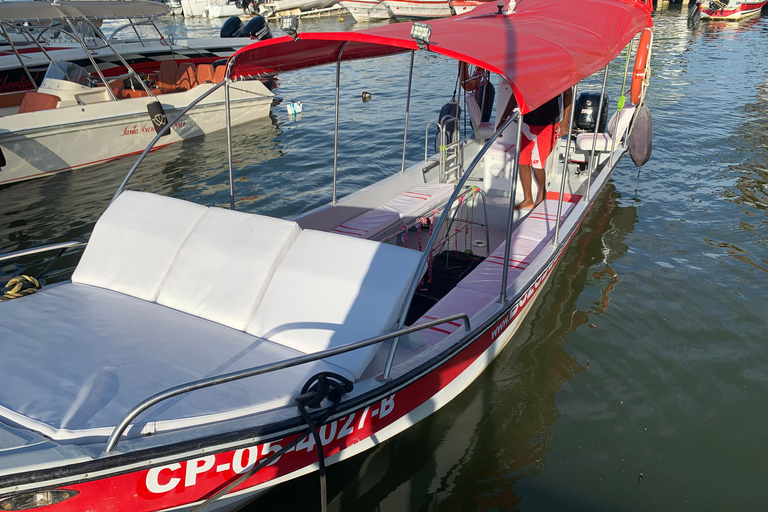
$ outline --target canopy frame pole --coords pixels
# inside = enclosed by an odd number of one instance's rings
[[[45,56],[49,61],[53,60],[45,49],[34,36],[30,31],[29,27],[23,26],[19,27],[31,40]]]
[[[333,168],[332,201],[332,205],[336,205],[337,201],[337,181],[338,159],[338,147],[339,125],[340,93],[340,68],[342,55],[344,50],[348,44],[348,42],[344,42],[340,49],[337,57],[336,76],[335,116],[334,129],[334,145]]]
[[[504,259],[501,289],[500,294],[499,303],[503,305],[507,302],[507,287],[509,264],[509,260],[511,248],[511,240],[514,224],[515,203],[519,170],[519,161],[522,132],[522,127],[524,119],[518,108],[516,108],[518,115],[518,122],[517,126],[515,151],[510,188],[510,204],[507,224],[506,243],[504,253]],[[488,221],[486,218],[486,225]]]
[[[12,41],[10,35],[7,31],[4,22],[0,23],[0,27],[4,35],[8,41],[11,48],[16,56],[16,57],[30,81],[35,90],[37,90],[38,86],[31,73],[26,66],[18,51],[18,50]]]
[[[596,145],[597,138],[599,131],[599,125],[603,110],[603,99],[605,96],[609,66],[611,64],[607,64],[605,68],[601,91],[600,102],[597,115],[591,151],[587,171],[587,187],[585,196],[585,200],[589,203],[593,168],[593,161],[595,157]]]
[[[555,235],[553,239],[553,245],[556,246],[559,244],[559,235],[561,220],[562,206],[564,197],[565,185],[568,169],[568,162],[571,146],[571,141],[575,109],[574,106],[578,89],[578,83],[572,87],[571,105],[569,119],[568,131],[561,179],[560,194],[558,201]]]
[[[152,91],[130,65],[112,45],[106,37],[87,17],[85,20],[94,30],[98,37],[102,39],[112,52],[120,61],[130,74],[135,76],[142,87],[148,94],[148,96],[152,98],[156,101],[159,101]],[[114,95],[112,90],[98,67],[94,62],[94,64],[107,89],[115,99],[117,99]]]
[[[84,42],[77,34],[74,26],[69,18],[65,18],[65,20],[72,31],[72,37],[79,43],[88,59],[89,59],[104,84],[107,91],[112,101],[118,101],[118,100],[114,92],[111,88],[98,65],[93,58]],[[129,72],[132,72],[132,68],[128,67]],[[90,22],[86,19],[84,20],[90,24]],[[114,53],[114,48],[110,47]]]
[[[230,197],[230,209],[234,211],[235,207],[234,178],[232,140],[231,115],[230,95],[231,73],[236,56],[233,56],[227,64],[227,69],[224,81],[225,105],[225,115],[227,138],[228,160],[229,191]]]
[[[412,87],[412,80],[414,65],[414,61],[415,51],[411,50],[408,86],[406,105],[405,118],[403,145],[401,168],[401,173],[404,173],[405,169],[405,165],[407,141],[410,102]]]

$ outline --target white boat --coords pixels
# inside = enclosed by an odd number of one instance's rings
[[[137,73],[156,73],[162,61],[172,59],[180,63],[210,63],[230,56],[238,49],[254,41],[246,37],[228,38],[180,39],[164,36],[153,21],[169,11],[168,5],[157,2],[137,1],[126,2],[72,1],[61,0],[56,5],[42,1],[0,2],[0,26],[10,37],[14,45],[5,45],[0,54],[0,108],[18,104],[23,93],[32,90],[40,84],[53,54],[58,61],[71,61],[93,72],[97,72],[89,59],[84,56],[81,41],[107,78],[125,74],[127,69],[111,48],[105,46],[99,28],[103,20],[123,20],[125,24],[117,28],[108,39],[111,45]],[[148,27],[156,33],[156,37],[150,37],[139,29]],[[75,30],[67,24],[67,19],[71,20]],[[84,23],[81,18],[88,18],[91,23]],[[79,37],[71,37],[74,30]]]
[[[759,16],[762,8],[768,3],[768,0],[712,0],[710,1],[704,1],[699,4],[699,8],[701,19],[736,21],[755,16]]]
[[[449,0],[449,4],[454,15],[464,14],[471,11],[480,5],[493,0]]]
[[[266,18],[276,17],[289,13],[295,15],[300,15],[300,13],[309,13],[316,12],[331,8],[337,4],[338,0],[276,0],[272,1],[262,2],[258,4],[258,13]]]
[[[387,6],[380,0],[344,0],[338,3],[347,10],[356,22],[363,22],[381,20],[392,19],[394,16]]]
[[[252,2],[237,0],[180,0],[183,7],[183,12],[185,17],[197,17],[216,18],[252,15],[257,13],[255,6]]]
[[[468,386],[511,340],[627,149],[627,131],[649,127],[632,119],[642,119],[652,24],[649,4],[620,0],[551,0],[547,3],[510,6],[479,6],[472,15],[420,24],[395,24],[349,33],[300,33],[257,43],[236,53],[227,64],[232,73],[258,75],[336,63],[338,92],[342,62],[410,53],[410,68],[401,70],[412,78],[415,52],[430,52],[448,59],[472,63],[497,74],[500,86],[497,116],[513,93],[520,109],[505,121],[483,123],[471,94],[466,104],[474,134],[454,138],[449,118],[438,122],[441,152],[393,170],[391,176],[342,198],[336,195],[337,157],[328,171],[334,185],[327,204],[295,218],[283,219],[235,211],[234,164],[230,147],[230,209],[204,206],[150,193],[125,190],[141,160],[136,163],[94,229],[71,280],[0,304],[0,348],[4,352],[0,393],[0,510],[47,506],[50,511],[108,511],[233,510],[280,483],[317,470],[340,461],[378,445],[441,408]],[[636,95],[607,125],[575,135],[573,114],[549,168],[548,193],[537,207],[522,217],[515,207],[522,116],[602,69],[604,98],[609,66],[641,31]],[[447,250],[463,254],[472,248],[461,276],[440,274],[438,265]],[[0,255],[1,261],[84,245],[74,242]],[[450,235],[473,225],[473,241]],[[334,156],[338,153],[338,94]],[[406,114],[410,107],[410,78],[405,99]],[[389,76],[395,71],[391,65],[379,67]],[[366,168],[364,154],[356,171]]]
[[[383,4],[390,10],[395,18],[399,20],[425,19],[447,17],[452,16],[453,13],[449,4],[448,0],[383,0]]]

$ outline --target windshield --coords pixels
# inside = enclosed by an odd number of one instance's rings
[[[78,65],[70,62],[51,61],[50,63],[44,79],[49,79],[63,80],[90,87],[89,73],[85,69]]]

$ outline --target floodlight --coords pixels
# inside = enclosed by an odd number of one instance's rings
[[[504,1],[502,0],[498,0],[497,5],[497,10],[498,8],[497,14],[502,14],[502,12],[504,5]]]
[[[417,43],[420,49],[428,49],[429,45],[429,41],[431,34],[431,25],[424,23],[414,22],[411,31],[410,35]]]
[[[288,16],[282,16],[280,19],[280,27],[282,31],[289,35],[295,40],[298,38],[298,31],[299,21],[297,15],[290,15]]]

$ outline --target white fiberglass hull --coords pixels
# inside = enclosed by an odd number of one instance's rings
[[[735,21],[751,17],[760,15],[762,7],[768,3],[764,0],[754,2],[739,2],[732,5],[730,4],[721,9],[711,9],[703,4],[699,6],[700,10],[701,19]]]
[[[384,0],[383,2],[398,20],[411,19],[448,17],[453,15],[448,1],[415,0]]]
[[[382,20],[394,18],[393,14],[383,2],[376,0],[348,0],[340,2],[340,5],[346,9],[357,22],[365,22],[373,20]]]
[[[7,116],[0,119],[0,144],[7,163],[0,171],[0,185],[41,177],[72,169],[78,169],[142,152],[156,134],[147,112],[147,104],[154,100],[147,98],[135,98]],[[220,88],[175,123],[170,133],[158,142],[159,147],[206,134],[225,128],[224,89]],[[232,102],[231,114],[232,125],[237,125],[267,116],[272,102],[272,93],[259,81],[234,82],[230,90]],[[159,96],[169,122],[187,105],[214,84],[203,84],[189,91]]]

